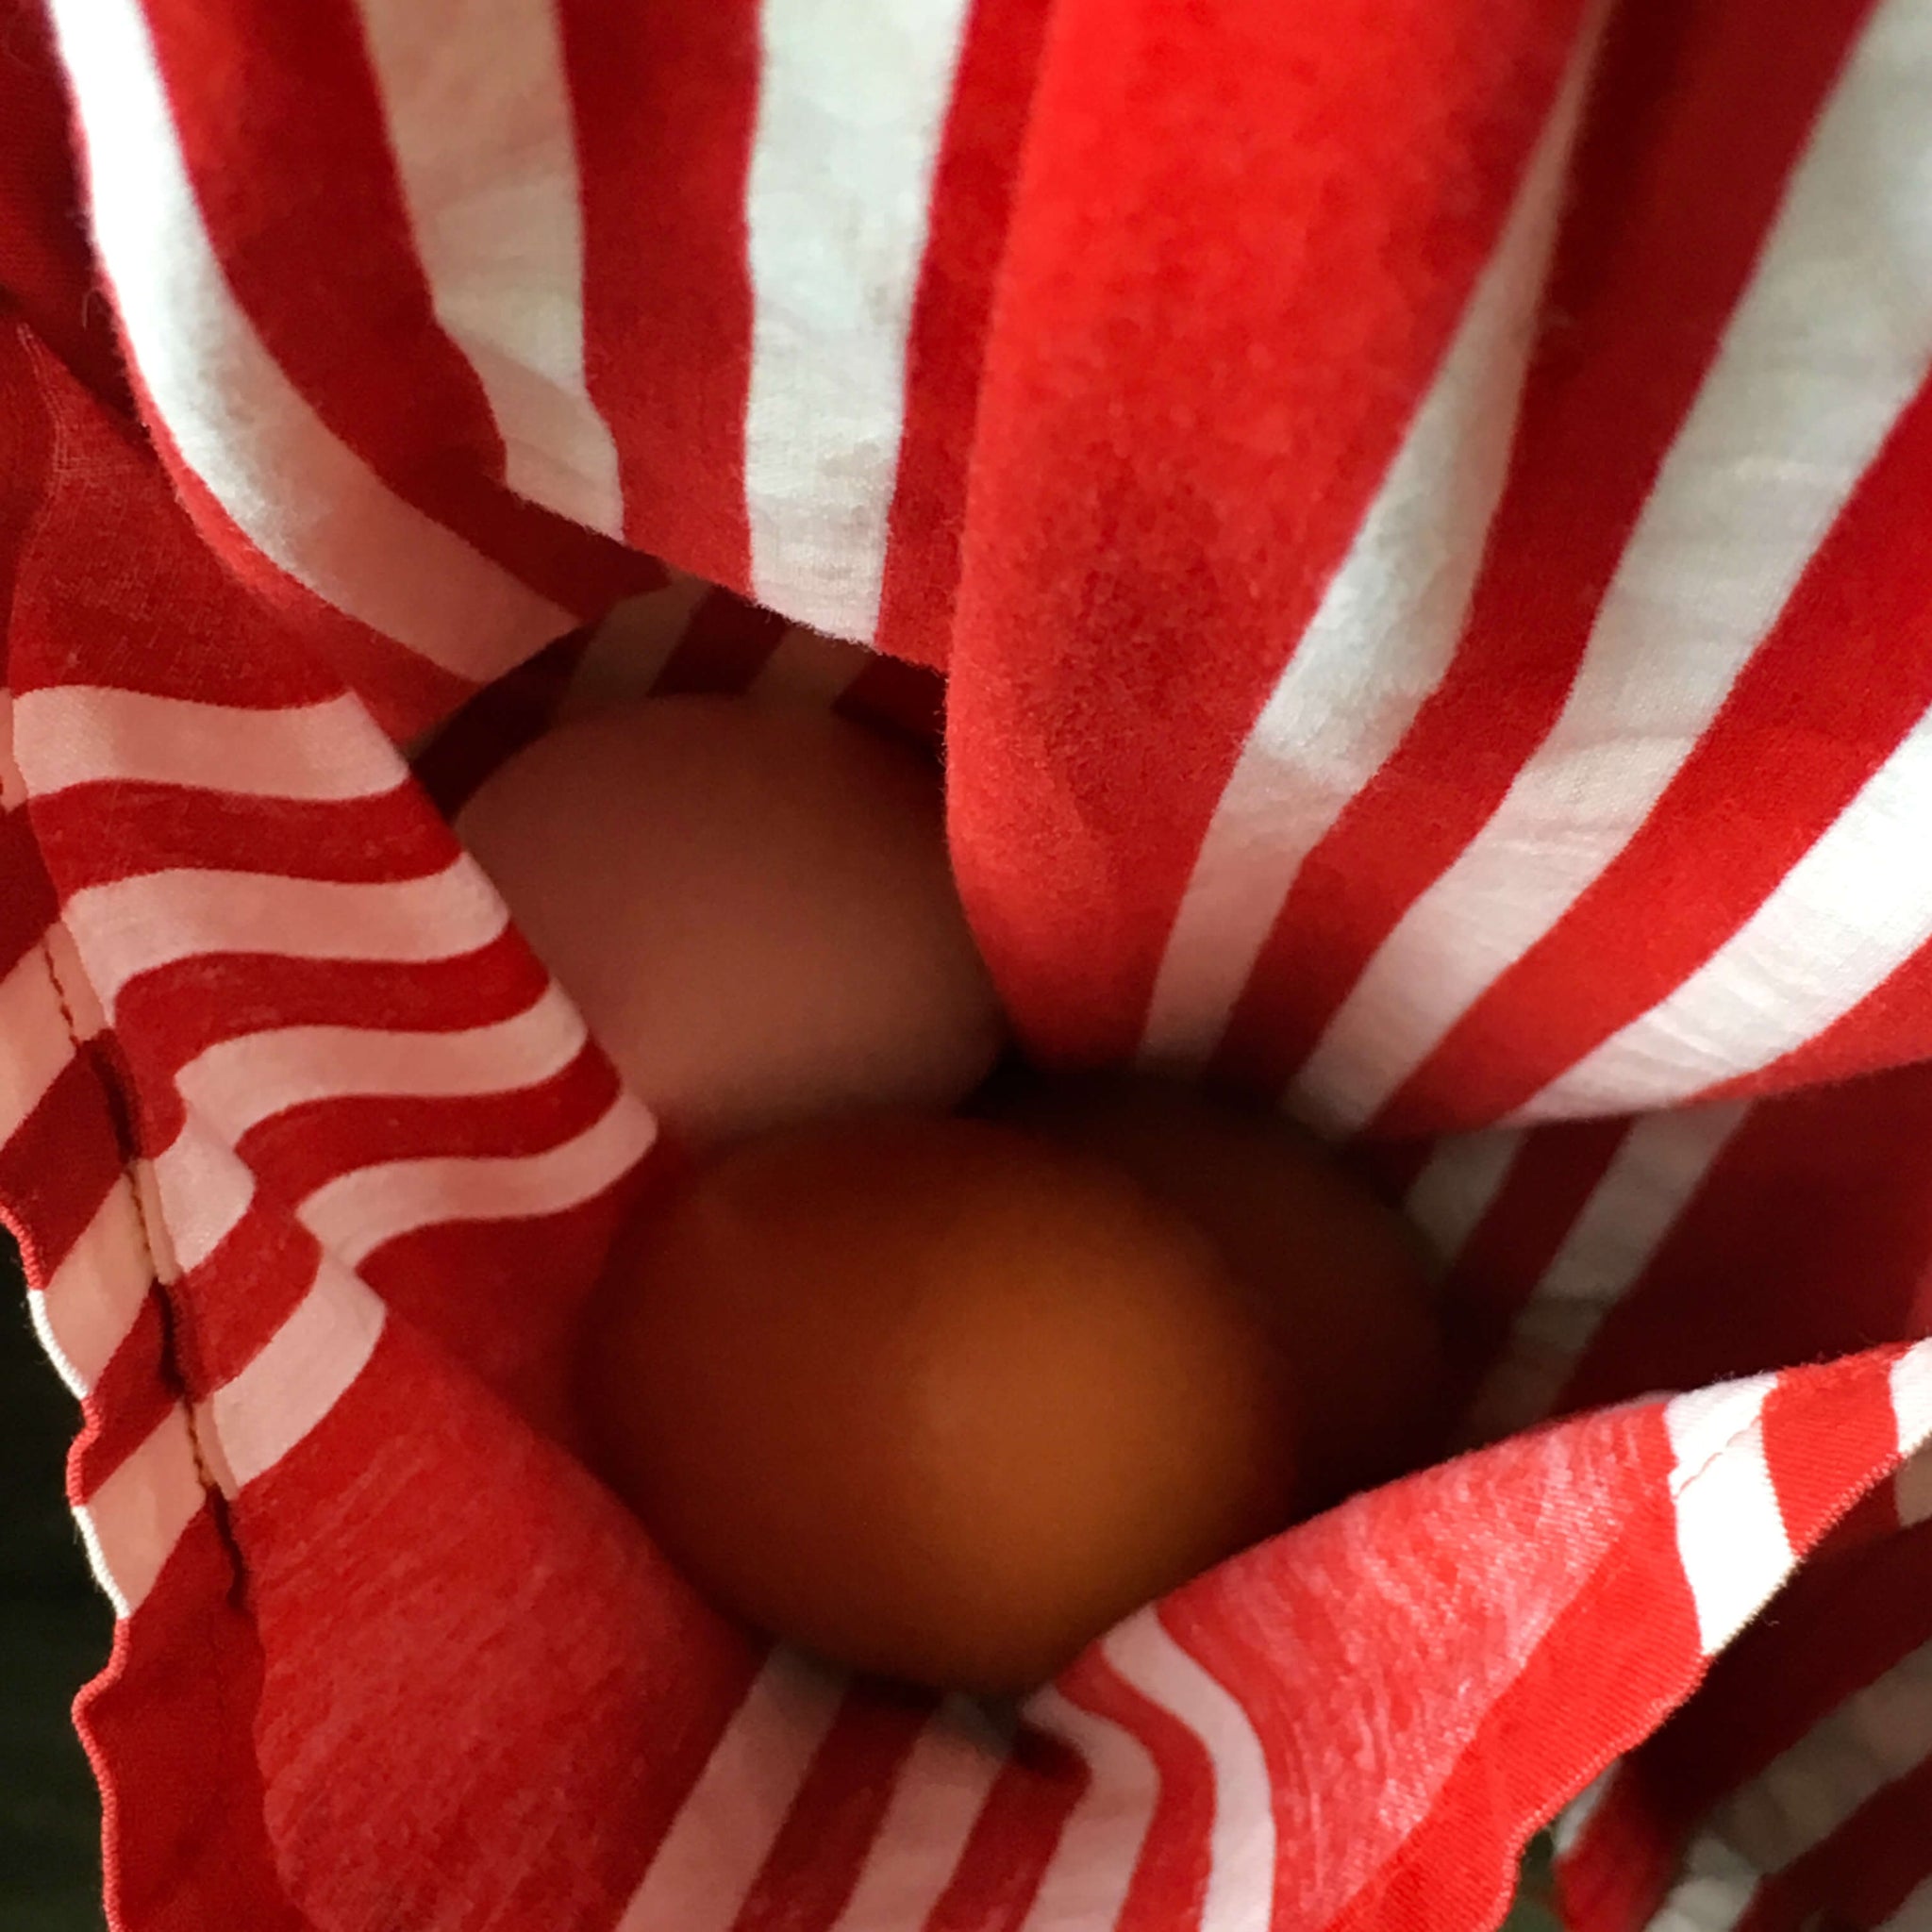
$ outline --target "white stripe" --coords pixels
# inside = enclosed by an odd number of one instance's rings
[[[1665,1407],[1664,1420],[1676,1460],[1669,1482],[1675,1509],[1679,1557],[1693,1599],[1704,1652],[1711,1656],[1731,1640],[1787,1577],[1795,1564],[1769,1470],[1759,1417],[1777,1378],[1767,1374],[1674,1398]]]
[[[1473,1401],[1467,1429],[1470,1440],[1491,1441],[1542,1420],[1607,1316],[1643,1272],[1747,1112],[1742,1104],[1718,1104],[1705,1108],[1650,1116],[1632,1124],[1517,1318],[1502,1357]]]
[[[48,927],[0,983],[0,1145],[22,1126],[73,1059],[75,1042],[90,1041],[102,1031],[105,1021],[67,927],[58,921]]]
[[[614,1930],[625,1932],[728,1932],[780,1830],[804,1777],[840,1707],[845,1681],[789,1652],[774,1650],[728,1725]]]
[[[115,1181],[88,1225],[55,1270],[42,1291],[30,1297],[36,1329],[49,1357],[75,1397],[84,1397],[92,1388],[136,1323],[155,1276],[132,1186],[123,1177]]]
[[[428,1225],[455,1220],[495,1221],[560,1212],[604,1191],[641,1158],[656,1134],[648,1112],[633,1097],[621,1092],[596,1122],[566,1142],[529,1156],[463,1157],[461,1155],[384,1162],[348,1170],[307,1196],[297,1215],[342,1264],[354,1269],[389,1240]],[[164,1226],[175,1269],[186,1273],[206,1260],[243,1219],[256,1192],[253,1175],[228,1144],[228,1135],[243,1129],[256,1100],[237,1095],[239,1128],[219,1122],[220,1131],[192,1108],[175,1140],[153,1162],[155,1199]],[[352,1052],[343,1073],[356,1078],[372,1070],[358,1064]],[[310,1070],[296,1068],[292,1078],[303,1082]],[[258,1097],[272,1108],[275,1095]]]
[[[1874,1932],[1932,1932],[1932,1876],[1928,1876],[1901,1903],[1900,1907],[1876,1928]]]
[[[1445,1265],[1455,1260],[1495,1200],[1521,1149],[1524,1136],[1518,1130],[1497,1129],[1450,1136],[1440,1141],[1410,1188],[1404,1204],[1404,1213],[1427,1239],[1439,1260]]]
[[[1553,1822],[1550,1829],[1553,1854],[1559,1861],[1576,1850],[1616,1782],[1623,1762],[1621,1758],[1612,1761]]]
[[[1757,1874],[1744,1860],[1720,1840],[1703,1835],[1693,1840],[1683,1861],[1683,1874],[1645,1932],[1730,1932],[1743,1917],[1756,1893]]]
[[[25,692],[16,700],[17,753],[28,792],[41,799],[89,782],[115,779],[188,786],[213,791],[302,800],[339,800],[387,793],[402,784],[406,772],[392,743],[377,730],[358,700],[345,696],[310,706],[268,709],[208,704],[106,687],[62,686]]]
[[[1674,1458],[1668,1487],[1674,1498],[1755,1425],[1779,1378],[1775,1374],[1765,1374],[1711,1386],[1674,1397],[1666,1405],[1663,1418]]]
[[[208,1397],[199,1413],[201,1441],[208,1457],[231,1495],[274,1466],[324,1420],[372,1357],[385,1320],[385,1307],[358,1278],[325,1259],[308,1294],[245,1368]],[[75,1514],[101,1585],[125,1618],[139,1605],[200,1507],[204,1493],[189,1416],[178,1405],[153,1435],[101,1484]]]
[[[1304,861],[1397,746],[1448,668],[1467,613],[1489,525],[1505,481],[1533,326],[1596,35],[1584,34],[1507,218],[1444,358],[1343,561],[1251,730],[1208,828],[1160,964],[1141,1044],[1143,1060],[1195,1067],[1209,1056]]]
[[[569,689],[556,712],[558,721],[607,709],[644,697],[675,652],[694,612],[711,588],[696,577],[676,577],[663,588],[622,601],[603,619],[578,659]]]
[[[1352,990],[1296,1082],[1301,1109],[1341,1133],[1369,1121],[1498,977],[1554,927],[1628,843],[1707,726],[1932,362],[1932,10],[1920,0],[1887,0],[1869,23],[1790,181],[1784,205],[1714,364],[1662,468],[1598,613],[1583,662],[1561,715],[1482,831],[1405,916]]]
[[[474,679],[493,675],[572,625],[573,616],[527,589],[448,529],[394,495],[358,455],[339,441],[279,367],[235,298],[212,248],[185,165],[140,0],[55,0],[52,9],[87,151],[93,233],[136,366],[178,452],[245,536],[290,576],[341,611],[443,666]]]
[[[598,1195],[635,1165],[650,1146],[656,1130],[649,1115],[633,1097],[621,1093],[597,1122],[572,1139],[543,1153],[511,1157],[443,1157],[396,1161],[358,1168],[325,1184],[302,1202],[298,1217],[340,1261],[356,1269],[388,1241],[424,1227],[457,1221],[491,1222],[540,1217],[564,1211]]]
[[[891,1796],[859,1878],[830,1932],[905,1932],[924,1924],[950,1879],[1007,1757],[1005,1747],[976,1707],[964,1698],[948,1698],[924,1726],[899,1772]]]
[[[1713,1813],[1709,1829],[1760,1872],[1776,1872],[1823,1844],[1886,1787],[1918,1768],[1932,1752],[1932,1643],[1920,1648],[1848,1697],[1756,1776],[1729,1795]]]
[[[123,1620],[133,1614],[147,1596],[167,1559],[203,1507],[205,1492],[196,1464],[186,1409],[176,1405],[147,1439],[125,1458],[74,1512],[96,1578]]]
[[[1151,1607],[1131,1618],[1107,1639],[1107,1655],[1120,1676],[1194,1733],[1208,1753],[1214,1775],[1215,1804],[1199,1932],[1249,1932],[1271,1922],[1276,1847],[1274,1804],[1266,1757],[1251,1721],[1240,1703],[1171,1637]]]
[[[481,871],[465,858],[432,874],[408,880],[356,883],[312,880],[262,873],[182,869],[146,874],[82,890],[67,901],[65,918],[94,987],[110,1006],[133,979],[164,966],[209,954],[256,953],[308,959],[426,963],[476,950],[500,936],[508,916]]]
[[[325,1257],[308,1292],[246,1366],[208,1396],[200,1412],[208,1424],[201,1433],[211,1457],[218,1447],[223,1486],[232,1494],[271,1468],[321,1424],[373,1357],[385,1322],[385,1305],[355,1276]]]
[[[0,685],[0,812],[11,812],[25,802],[25,789],[13,758],[11,747],[11,720],[14,698],[9,689]]]
[[[1921,1341],[1903,1353],[1892,1364],[1889,1375],[1889,1387],[1896,1423],[1900,1454],[1910,1457],[1932,1441],[1932,1341]]]
[[[1741,928],[1670,995],[1619,1031],[1537,1094],[1520,1112],[1524,1120],[1671,1104],[1731,1078],[1759,1070],[1819,1035],[1875,990],[1932,938],[1932,865],[1927,862],[1928,826],[1932,826],[1932,716],[1909,734]]]
[[[587,1034],[575,1010],[553,982],[532,1005],[506,1021],[448,1032],[301,1025],[255,1033],[212,1044],[180,1069],[175,1082],[184,1102],[235,1141],[255,1125],[289,1108],[321,1100],[379,1094],[442,1097],[480,1095],[534,1086],[567,1069],[582,1051]]]
[[[522,495],[610,536],[622,535],[624,515],[616,444],[587,391],[584,362],[583,237],[572,105],[553,0],[456,0],[430,9],[405,0],[358,0],[365,36],[415,241],[441,324],[468,358],[485,391],[506,449],[506,481]]]
[[[1932,1519],[1932,1342],[1920,1341],[1893,1363],[1889,1378],[1901,1454],[1908,1458],[1894,1477],[1894,1500],[1902,1526],[1909,1527]]]
[[[138,1158],[132,1163],[131,1174],[141,1223],[158,1282],[169,1286],[180,1278],[181,1271],[167,1221],[156,1159]]]
[[[41,1291],[29,1287],[25,1292],[29,1322],[44,1352],[63,1383],[76,1399],[84,1398],[91,1385],[78,1367],[65,1352],[48,1316],[45,1298]]]
[[[829,706],[847,691],[871,659],[863,647],[793,625],[786,630],[745,694],[756,700],[802,702]]]
[[[42,934],[42,943],[75,1039],[85,1041],[104,1031],[107,1024],[102,1007],[68,926],[58,920]]]
[[[1020,1932],[1070,1932],[1072,1928],[1114,1926],[1126,1902],[1159,1795],[1159,1772],[1148,1749],[1124,1726],[1071,1702],[1050,1688],[1027,1702],[1025,1719],[1070,1745],[1087,1768],[1089,1781],[1066,1822]]]
[[[74,1058],[74,1046],[57,989],[42,946],[34,944],[0,983],[0,1144],[4,1144],[25,1123]]]
[[[169,1264],[161,1278],[174,1279],[202,1265],[242,1221],[255,1197],[254,1176],[236,1153],[190,1113],[173,1141],[154,1158],[149,1169],[152,1178],[150,1233],[156,1230],[156,1216],[165,1235]]]
[[[965,0],[762,0],[758,108],[745,204],[755,317],[743,455],[754,594],[758,602],[832,636],[869,640],[876,625],[902,425],[908,333],[925,239],[930,190],[961,36]]]

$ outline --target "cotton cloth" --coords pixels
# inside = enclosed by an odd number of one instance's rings
[[[1561,1906],[1579,1932],[1932,1926],[1932,0],[52,0],[0,8],[0,1209],[23,1245],[41,1337],[81,1405],[70,1494],[118,1632],[78,1716],[106,1795],[108,1910],[120,1932],[1477,1932],[1499,1918],[1524,1839],[1554,1819]],[[824,703],[943,749],[957,874],[1021,1039],[1048,1062],[1145,1065],[1270,1098],[1317,1125],[1429,1239],[1457,1323],[1462,1454],[1279,1537],[1128,1619],[1000,1729],[973,1708],[858,1685],[725,1624],[574,1457],[564,1385],[575,1322],[656,1134],[448,828],[466,790],[549,719],[651,689]]]

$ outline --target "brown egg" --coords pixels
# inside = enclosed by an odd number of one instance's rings
[[[1427,1457],[1442,1428],[1444,1347],[1422,1250],[1405,1224],[1350,1177],[1314,1139],[1281,1116],[1254,1111],[1174,1083],[1124,1074],[1058,1075],[1021,1074],[998,1081],[980,1104],[988,1115],[1113,1162],[1207,1232],[1295,1362],[1303,1391],[1304,1506],[1321,1507],[1404,1472]]]
[[[1005,1030],[991,982],[969,933],[949,872],[938,775],[912,753],[827,712],[724,698],[681,697],[648,701],[558,726],[510,759],[479,789],[458,818],[458,829],[502,893],[519,924],[632,1087],[684,1140],[707,1143],[854,1105],[953,1106],[984,1076]]]
[[[1296,1436],[1290,1367],[1198,1231],[1105,1164],[991,1124],[888,1113],[796,1128],[725,1151],[640,1217],[615,1257],[586,1354],[585,1398],[608,1474],[664,1548],[721,1606],[831,1658],[924,1684],[1004,1694],[1041,1683],[1125,1613],[1288,1521]]]

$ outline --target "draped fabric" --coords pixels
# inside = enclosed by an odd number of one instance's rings
[[[0,20],[0,1202],[25,1252],[35,1324],[81,1407],[69,1491],[118,1633],[78,1716],[106,1796],[108,1909],[116,1928],[332,1932],[1475,1932],[1500,1916],[1524,1838],[1554,1818],[1559,1892],[1579,1932],[1932,1926],[1932,0],[11,0]],[[1457,1319],[1462,1454],[1275,1539],[1135,1615],[1004,1723],[845,1678],[725,1624],[575,1459],[564,1380],[575,1322],[656,1132],[447,825],[466,790],[550,719],[654,689],[820,703],[943,749],[955,868],[1018,1034],[1045,1061],[1141,1064],[1273,1099],[1319,1127],[1427,1237]]]

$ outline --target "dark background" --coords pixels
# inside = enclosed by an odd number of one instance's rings
[[[7,1932],[101,1932],[98,1806],[90,1771],[73,1727],[69,1709],[77,1688],[103,1666],[111,1638],[111,1610],[91,1577],[64,1496],[65,1449],[77,1425],[77,1407],[49,1366],[29,1325],[16,1252],[0,1232],[0,1925]]]

